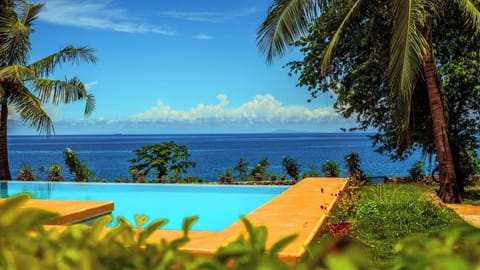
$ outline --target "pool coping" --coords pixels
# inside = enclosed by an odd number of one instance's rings
[[[305,253],[308,245],[321,231],[327,220],[327,215],[333,208],[336,203],[338,191],[345,189],[348,183],[346,178],[306,178],[286,190],[249,214],[245,217],[254,225],[265,225],[268,229],[267,249],[281,239],[292,234],[298,234],[297,238],[284,249],[278,256],[282,261],[292,264],[296,263]],[[211,256],[221,247],[236,239],[241,234],[245,234],[246,230],[242,221],[238,220],[222,231],[217,232],[205,231],[193,231],[189,232],[190,241],[181,249],[187,252],[198,255]],[[151,235],[147,242],[157,243],[162,239],[169,241],[182,237],[184,232],[178,230],[158,230]],[[59,205],[52,202],[51,207],[45,202],[40,202],[47,209],[56,212],[55,207]],[[30,206],[40,207],[35,203],[43,200],[30,200]],[[61,229],[65,226],[54,226],[48,225],[47,229]],[[63,200],[62,205],[66,206],[68,204]],[[322,204],[327,210],[321,209]],[[108,209],[104,206],[99,209]]]

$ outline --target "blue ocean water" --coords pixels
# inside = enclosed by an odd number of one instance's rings
[[[129,175],[129,160],[135,157],[133,150],[138,149],[145,144],[156,144],[172,140],[178,144],[185,145],[191,155],[191,160],[197,163],[197,167],[189,169],[188,175],[197,176],[208,181],[214,181],[229,168],[233,169],[241,157],[249,162],[251,167],[266,156],[271,163],[266,172],[280,174],[284,173],[281,163],[283,156],[287,155],[297,160],[302,166],[302,172],[307,171],[310,165],[314,165],[321,173],[321,164],[328,160],[332,160],[341,164],[342,175],[345,175],[344,162],[344,156],[353,151],[358,152],[362,161],[361,165],[365,173],[375,176],[402,176],[407,175],[414,162],[422,158],[421,153],[416,153],[406,161],[400,162],[392,162],[385,156],[374,152],[366,134],[322,133],[295,133],[291,134],[273,133],[271,134],[205,134],[195,135],[191,134],[183,135],[90,135],[25,136],[12,136],[8,138],[10,165],[13,177],[24,162],[34,168],[47,167],[55,163],[61,164],[64,169],[62,176],[67,180],[72,178],[68,173],[63,160],[63,150],[68,147],[72,149],[78,154],[79,158],[86,161],[89,168],[94,171],[98,178],[107,178],[110,182],[116,177],[124,177]],[[37,171],[40,180],[46,176]]]

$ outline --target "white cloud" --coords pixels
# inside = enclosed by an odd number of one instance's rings
[[[177,34],[173,31],[161,26],[144,23],[128,14],[126,10],[112,6],[110,1],[105,0],[93,1],[55,0],[47,0],[44,11],[40,13],[40,19],[47,22],[57,24],[74,26],[84,28],[100,29],[131,33],[155,33],[163,35],[174,35]]]
[[[213,39],[213,37],[205,34],[196,34],[198,35],[194,35],[193,38],[195,39],[204,40],[208,40]]]
[[[133,116],[130,120],[166,123],[203,123],[254,124],[263,124],[300,123],[304,124],[311,123],[319,123],[336,119],[340,116],[330,107],[313,109],[310,109],[304,106],[286,106],[270,94],[262,95],[257,95],[250,101],[235,108],[228,107],[229,103],[227,95],[221,95],[217,96],[218,104],[200,104],[186,111],[176,110],[165,104],[159,99],[156,106],[142,113]]]
[[[193,12],[175,11],[177,10],[161,12],[160,15],[166,17],[174,18],[184,20],[196,22],[220,23],[229,21],[233,19],[249,15],[257,12],[257,8],[242,9],[244,10],[225,12]]]

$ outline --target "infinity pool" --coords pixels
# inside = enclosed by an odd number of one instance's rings
[[[221,231],[236,221],[242,216],[249,213],[286,190],[289,186],[240,186],[149,184],[70,183],[66,182],[59,183],[45,182],[22,182],[10,181],[0,183],[0,198],[6,198],[24,192],[30,193],[34,199],[69,200],[84,200],[113,201],[115,206],[113,216],[124,216],[134,225],[133,214],[144,214],[148,216],[150,221],[161,218],[167,218],[169,221],[163,229],[180,230],[184,216],[200,216],[199,220],[193,225],[193,230],[206,231]]]

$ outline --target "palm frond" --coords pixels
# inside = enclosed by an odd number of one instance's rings
[[[266,54],[267,62],[270,64],[274,56],[282,56],[288,47],[292,45],[299,37],[306,33],[308,26],[311,21],[317,14],[319,7],[325,4],[326,0],[273,0],[273,1],[269,8],[267,17],[260,27],[257,33],[257,46],[262,54]]]
[[[33,26],[33,22],[37,19],[38,15],[44,6],[44,4],[36,4],[28,3],[25,1],[20,1],[22,2],[21,9],[18,15],[23,24],[28,27],[32,27]]]
[[[22,88],[20,91],[16,91],[15,93],[11,95],[11,99],[10,103],[14,105],[14,107],[21,116],[24,122],[29,124],[30,126],[34,128],[40,133],[49,135],[54,133],[54,128],[53,123],[47,112],[43,109],[41,101],[37,98],[26,88]]]
[[[95,98],[93,94],[88,94],[86,98],[86,100],[84,114],[87,117],[91,115],[95,109],[96,107],[96,102]]]
[[[23,84],[26,80],[27,81],[31,80],[34,76],[35,75],[32,70],[28,68],[21,65],[9,65],[11,66],[0,67],[0,78],[7,79],[19,84]]]
[[[480,12],[479,10],[472,1],[468,0],[455,0],[463,12],[465,17],[469,20],[468,21],[473,27],[478,34],[480,31]]]
[[[411,101],[412,93],[415,84],[420,75],[423,61],[423,57],[430,48],[422,32],[428,18],[427,3],[423,0],[395,0],[393,4],[394,12],[394,16],[392,40],[390,51],[391,53],[389,67],[391,90],[395,92],[400,106],[399,111],[399,116],[402,120],[398,122],[402,127],[400,130],[401,133],[407,132],[410,123]]]
[[[92,94],[88,94],[86,89],[83,83],[76,77],[72,78],[72,79],[63,81],[57,80],[52,80],[40,78],[37,78],[33,80],[34,91],[36,92],[40,101],[44,103],[51,103],[55,105],[64,104],[68,104],[76,101],[85,100],[86,103],[84,112],[86,117],[94,111],[95,107],[95,99]]]
[[[0,18],[0,59],[3,65],[10,65],[17,64],[26,65],[26,64],[31,47],[29,36],[32,31],[29,27],[25,26],[18,18],[14,12],[4,12]]]
[[[55,105],[63,104],[67,104],[86,98],[87,94],[86,90],[83,83],[78,80],[79,79],[75,77],[70,80],[60,81],[62,80],[54,80],[39,78],[34,79],[33,82],[34,90],[41,102],[46,103],[51,103]]]
[[[364,4],[365,0],[356,0],[351,7],[333,36],[328,45],[324,53],[323,59],[321,65],[321,69],[323,73],[327,73],[329,68],[334,51],[335,48],[343,31],[346,26],[350,21],[358,12]]]
[[[43,76],[48,76],[54,71],[56,67],[60,65],[61,63],[70,62],[74,64],[78,64],[81,62],[96,63],[97,59],[92,48],[84,47],[76,48],[72,46],[69,46],[64,49],[56,53],[52,54],[29,65],[29,69],[30,68],[35,71],[35,73],[38,77]]]

